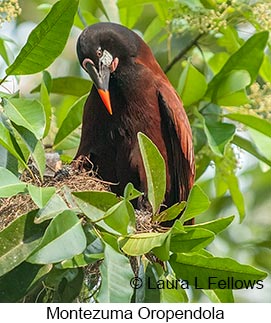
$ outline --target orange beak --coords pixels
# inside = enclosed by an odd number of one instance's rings
[[[112,115],[112,110],[110,98],[110,94],[108,90],[98,89],[97,89],[100,96],[106,108],[110,115]]]

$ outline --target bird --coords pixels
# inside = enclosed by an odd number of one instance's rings
[[[139,132],[144,133],[157,147],[165,161],[166,169],[166,191],[163,205],[169,207],[176,203],[187,200],[195,179],[195,165],[192,133],[188,118],[180,98],[155,58],[150,48],[137,33],[120,24],[108,22],[101,22],[86,27],[81,33],[77,41],[77,55],[81,66],[89,75],[93,82],[92,88],[84,106],[80,144],[74,159],[76,166],[83,163],[85,168],[91,162],[97,169],[98,174],[104,180],[115,184],[110,188],[114,193],[121,195],[127,183],[131,182],[135,188],[147,194],[147,180],[137,138]],[[162,223],[165,226],[173,226],[174,220]]]

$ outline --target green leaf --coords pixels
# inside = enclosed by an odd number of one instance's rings
[[[26,43],[16,58],[12,65],[7,68],[6,73],[8,75],[20,75],[33,74],[41,71],[47,68],[63,50],[69,35],[71,28],[73,24],[74,16],[77,10],[78,4],[78,0],[62,0],[55,3],[48,15],[45,18],[30,34]]]
[[[224,78],[220,83],[219,87],[216,94],[215,100],[212,101],[220,105],[231,106],[236,106],[244,104],[249,102],[248,98],[246,94],[245,89],[251,82],[250,75],[246,70],[234,70],[224,77]]]
[[[120,246],[122,250],[122,251],[129,255],[133,256],[137,256],[142,255],[147,253],[151,250],[156,247],[160,247],[165,241],[170,232],[169,230],[168,232],[164,233],[154,233],[156,232],[142,233],[136,234],[125,237],[120,237],[119,240]]]
[[[144,5],[148,3],[160,3],[158,2],[165,4],[164,0],[136,0],[132,1],[122,0],[118,0],[118,6],[120,9],[122,8],[138,6]]]
[[[21,150],[15,139],[13,135],[11,135],[7,128],[4,125],[1,121],[1,117],[0,119],[0,145],[1,145],[15,157],[24,167],[28,168],[28,166],[25,161]]]
[[[1,36],[0,41],[0,54],[6,64],[8,65],[10,64],[8,55],[7,50],[5,44],[5,38],[4,40]]]
[[[160,289],[160,302],[163,303],[187,303],[188,301],[188,297],[185,291],[185,288],[181,287],[181,283],[178,283],[177,288],[164,288]],[[162,279],[166,287],[168,283],[170,287],[171,285],[175,286],[176,279],[177,278],[172,275],[169,274],[165,277],[164,275],[160,277],[159,278],[159,283]]]
[[[219,89],[220,85],[224,80],[232,71],[241,70],[245,70],[249,73],[251,84],[256,78],[263,59],[264,53],[264,49],[266,45],[268,38],[269,34],[266,30],[265,32],[256,33],[244,43],[242,47],[238,50],[231,56],[217,75],[210,82],[208,87],[207,96],[213,98],[214,100],[217,93],[217,89]]]
[[[40,101],[44,108],[45,118],[45,129],[43,135],[43,137],[46,137],[48,135],[50,128],[52,116],[52,110],[50,101],[49,90],[51,82],[51,78],[50,74],[46,71],[43,71],[43,77],[42,82],[40,88]]]
[[[24,127],[16,125],[15,123],[11,122],[11,123],[16,130],[20,137],[30,153],[31,156],[33,160],[35,166],[39,172],[41,178],[43,178],[43,175],[45,171],[46,163],[45,152],[42,144],[31,131]]]
[[[227,290],[219,289],[215,289],[211,290],[202,290],[204,294],[206,294],[209,299],[214,303],[234,303],[234,299],[232,290],[228,289]]]
[[[265,135],[258,131],[253,129],[249,129],[249,132],[251,137],[256,145],[265,157],[268,158],[269,161],[271,161],[271,137]]]
[[[163,23],[160,18],[159,16],[156,16],[148,26],[146,29],[143,37],[145,42],[148,43],[156,37],[161,31],[163,27]]]
[[[134,187],[132,183],[128,183],[125,188],[124,191],[124,198],[130,201],[139,197],[143,195],[145,193],[142,193],[134,188]]]
[[[25,128],[34,134],[37,139],[42,139],[45,128],[45,115],[43,107],[39,101],[35,100],[22,99],[14,98],[9,100],[5,99],[4,104],[5,111],[10,120],[14,122],[16,125],[21,126]]]
[[[128,233],[132,230],[129,227],[130,224],[133,228],[135,225],[135,216],[133,207],[129,201],[125,200],[123,200],[113,206],[108,210],[105,212],[104,217],[104,222],[113,229],[118,232],[124,235]]]
[[[184,106],[188,106],[200,100],[204,95],[206,91],[207,87],[207,82],[204,75],[197,70],[189,61],[181,74],[177,90],[179,94],[182,99]]]
[[[164,242],[161,246],[153,248],[152,250],[153,254],[161,260],[164,261],[168,261],[170,256],[170,235],[171,237],[170,233],[166,238]]]
[[[48,201],[43,207],[39,209],[35,219],[35,223],[40,223],[47,220],[51,219],[55,217],[59,214],[68,209],[68,207],[65,202],[61,196],[57,194],[53,194]],[[51,192],[50,191],[45,192],[47,193],[40,193],[45,195],[46,196],[42,196],[43,199],[42,204],[46,201],[49,196]],[[42,201],[38,202],[41,203],[41,202]]]
[[[100,239],[96,238],[90,245],[89,244],[82,254],[77,255],[71,259],[65,260],[60,263],[62,264],[57,264],[56,267],[61,269],[70,268],[84,267],[88,265],[104,258],[104,248],[102,243]]]
[[[29,291],[35,286],[37,282],[41,280],[51,269],[53,265],[44,265],[46,266],[38,265],[34,265],[24,262],[17,267],[0,278],[0,302],[3,303],[8,303],[6,302],[12,303],[17,302],[24,298]]]
[[[83,268],[76,268],[74,271],[74,275],[72,275],[68,272],[67,271],[67,276],[63,277],[63,278],[58,287],[57,293],[57,297],[56,301],[58,302],[65,303],[71,303],[77,300],[81,292],[84,280],[84,273],[82,269]]]
[[[40,244],[33,254],[26,260],[30,262],[37,264],[46,264],[59,262],[65,259],[69,259],[76,255],[82,253],[86,246],[86,238],[83,230],[81,224],[81,222],[73,211],[68,210],[63,212],[54,218],[49,225],[46,231]]]
[[[36,211],[33,211],[21,216],[14,221],[0,233],[0,277],[14,268],[20,264],[36,249],[39,244],[41,240],[47,224],[39,225],[34,224],[34,218],[36,214]]]
[[[237,178],[235,174],[229,174],[225,179],[228,185],[232,199],[237,208],[240,217],[240,221],[241,223],[245,216],[245,204],[243,195],[239,188],[238,178]]]
[[[232,124],[219,122],[210,121],[206,122],[204,122],[204,130],[208,140],[210,147],[215,154],[219,156],[223,156],[225,149],[226,145],[231,141],[234,135],[236,127]]]
[[[98,294],[97,299],[99,303],[125,303],[130,302],[131,298],[133,294],[133,290],[130,285],[130,281],[135,276],[131,268],[128,258],[121,254],[117,252],[112,248],[108,245],[105,245],[105,256],[104,261],[100,267],[101,279],[102,283]]]
[[[234,218],[234,216],[230,216],[225,218],[220,218],[215,220],[203,223],[200,223],[195,225],[187,226],[186,229],[190,228],[193,229],[198,229],[196,228],[202,229],[200,228],[208,230],[214,233],[215,234],[217,234],[226,229],[232,222]]]
[[[200,228],[196,228],[194,229],[190,228],[186,228],[187,232],[185,233],[177,233],[171,235],[170,249],[172,252],[179,253],[194,252],[203,248],[210,244],[214,239],[215,237],[214,233],[208,230]]]
[[[208,197],[198,185],[194,185],[189,195],[186,208],[184,212],[184,213],[180,219],[181,222],[183,223],[206,211],[209,207],[210,203]]]
[[[172,220],[176,218],[182,212],[186,205],[186,202],[184,201],[175,204],[161,212],[161,213],[154,215],[152,221],[154,222],[156,221],[160,223],[163,222]]]
[[[265,55],[263,61],[260,71],[260,75],[263,77],[266,82],[271,82],[271,64],[270,57],[267,55]]]
[[[240,122],[251,128],[256,130],[269,137],[271,137],[271,122],[267,120],[251,115],[235,113],[229,113],[231,114],[226,114],[225,117],[232,120]]]
[[[141,15],[143,10],[143,6],[133,7],[133,8],[130,6],[125,7],[127,8],[123,8],[119,10],[120,20],[123,25],[131,29],[132,29]]]
[[[7,150],[2,146],[0,144],[0,167],[4,167],[6,169],[10,171],[17,176],[18,174],[18,160]]]
[[[142,133],[138,133],[138,139],[140,150],[143,160],[143,162],[147,178],[148,194],[148,198],[153,210],[153,215],[157,212],[164,199],[166,188],[166,171],[164,159],[157,148],[151,141],[147,136]]]
[[[5,168],[1,167],[0,168],[0,197],[10,197],[24,191],[26,187],[26,184],[20,181],[15,175]]]
[[[72,195],[74,196],[75,200],[79,207],[86,216],[93,222],[100,221],[104,216],[107,211],[116,204],[120,202],[121,198],[117,197],[116,194],[110,192],[92,191],[86,191],[82,192],[73,192]]]
[[[235,135],[233,138],[232,143],[245,150],[257,158],[261,161],[265,163],[270,166],[271,166],[271,160],[268,160],[258,149],[253,142],[239,136]]]
[[[47,203],[52,196],[54,193],[55,195],[56,189],[53,187],[38,187],[31,184],[28,184],[28,190],[30,195],[32,199],[39,208],[43,208]]]
[[[220,53],[215,53],[208,61],[208,65],[211,67],[212,71],[216,74],[220,71],[226,62],[229,58],[230,55],[226,52],[218,52]]]
[[[196,254],[173,254],[170,259],[170,263],[177,277],[188,281],[190,286],[195,286],[199,289],[239,289],[232,281],[241,280],[243,283],[241,288],[245,288],[250,284],[256,284],[258,280],[264,279],[267,275],[266,273],[248,265],[241,264],[234,260],[229,258],[207,257]]]
[[[71,76],[67,76],[65,77],[61,77],[52,79],[52,85],[51,83],[50,93],[54,93],[64,95],[70,95],[79,97],[84,96],[84,95],[89,93],[91,88],[92,82],[86,79]],[[32,93],[40,91],[41,85],[39,85],[30,92]]]
[[[87,96],[83,96],[83,97],[79,99],[74,103],[66,117],[62,123],[62,124],[56,135],[54,143],[54,148],[59,150],[63,149],[63,144],[65,144],[65,142],[81,124],[82,123],[82,119],[83,109],[85,102]]]

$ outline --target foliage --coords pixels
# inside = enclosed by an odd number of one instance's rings
[[[238,149],[242,149],[255,157],[267,168],[271,166],[270,62],[268,9],[270,4],[255,1],[253,5],[246,1],[186,1],[178,0],[160,1],[124,0],[112,1],[115,5],[113,11],[106,1],[60,0],[48,9],[47,14],[30,33],[26,43],[10,65],[9,38],[0,38],[0,54],[7,66],[1,82],[4,90],[15,77],[37,73],[34,86],[25,95],[18,84],[18,91],[1,91],[0,122],[0,198],[9,197],[22,192],[29,193],[38,209],[21,216],[0,232],[0,301],[59,301],[66,302],[85,298],[101,302],[159,301],[164,302],[185,302],[189,300],[185,286],[186,279],[196,295],[198,286],[212,301],[233,302],[232,286],[223,289],[206,285],[211,275],[221,281],[233,276],[235,280],[258,282],[267,276],[263,271],[228,258],[214,256],[206,250],[218,234],[230,226],[234,217],[213,217],[210,221],[186,226],[185,221],[211,211],[217,200],[230,197],[236,207],[241,222],[245,217],[247,210],[237,174],[238,166]],[[19,176],[26,167],[30,173],[34,170],[29,167],[29,160],[33,161],[42,181],[45,170],[45,144],[58,151],[64,161],[71,161],[78,143],[83,106],[91,84],[79,74],[78,62],[69,61],[74,67],[68,75],[54,75],[51,64],[58,60],[69,38],[77,28],[82,29],[84,25],[106,20],[115,21],[140,31],[144,39],[152,48],[159,62],[182,99],[193,130],[198,183],[192,189],[187,204],[181,202],[164,211],[159,211],[165,192],[165,175],[164,162],[156,148],[144,134],[137,135],[148,180],[148,196],[153,212],[153,220],[160,222],[172,219],[185,208],[182,216],[169,231],[136,233],[135,211],[131,202],[141,194],[128,184],[122,198],[111,193],[87,191],[72,194],[73,205],[68,205],[54,188],[39,187],[21,182]],[[209,164],[215,165],[214,186],[216,195],[210,200],[200,186],[202,175],[207,173]],[[168,283],[180,279],[178,289],[156,289],[151,296],[149,285]],[[99,267],[100,275],[85,277],[82,268]],[[130,285],[135,275],[144,286],[137,289]]]

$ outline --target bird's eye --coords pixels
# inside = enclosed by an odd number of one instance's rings
[[[98,48],[96,52],[97,57],[100,58],[102,57],[103,53],[101,48]]]

